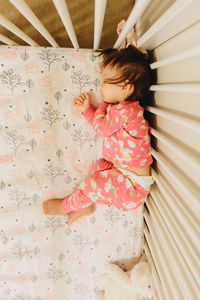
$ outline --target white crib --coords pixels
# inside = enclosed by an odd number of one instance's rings
[[[152,95],[146,110],[150,124],[150,131],[152,139],[152,153],[154,160],[152,171],[152,175],[155,181],[148,200],[145,204],[144,217],[144,251],[150,264],[157,292],[157,299],[164,300],[195,300],[199,298],[199,267],[198,258],[199,250],[198,229],[199,209],[200,161],[199,157],[200,141],[200,11],[200,0],[195,0],[136,0],[124,29],[113,47],[119,47],[130,30],[135,25],[138,38],[138,46],[147,49],[152,57],[151,67],[156,73],[156,83],[150,87]],[[32,25],[40,32],[52,47],[59,47],[55,40],[45,28],[24,0],[9,0]],[[79,50],[79,46],[65,0],[53,0],[56,9],[65,27],[74,48]],[[100,41],[107,0],[95,0],[94,49],[98,49],[101,45]],[[35,47],[40,46],[4,16],[0,14],[0,24],[22,39],[29,45]],[[0,41],[11,47],[18,47],[17,43],[4,35],[0,34]],[[11,299],[7,290],[7,295],[0,292],[0,300]],[[45,299],[65,300],[53,296]]]

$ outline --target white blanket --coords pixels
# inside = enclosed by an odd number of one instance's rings
[[[108,262],[128,258],[140,256],[142,239],[142,208],[126,213],[118,211],[114,208],[100,205],[92,216],[82,218],[70,227],[65,224],[66,218],[59,216],[44,216],[42,209],[42,201],[54,197],[61,198],[72,192],[87,173],[92,162],[96,160],[99,140],[92,128],[75,109],[72,104],[73,97],[84,91],[89,92],[94,105],[98,103],[100,80],[98,61],[89,50],[78,51],[67,49],[28,47],[14,47],[0,46],[0,53],[0,279],[0,300],[85,300],[94,299],[94,293],[99,283],[99,277]]]

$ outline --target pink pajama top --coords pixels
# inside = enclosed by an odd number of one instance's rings
[[[103,157],[119,167],[126,168],[142,168],[151,165],[152,161],[149,128],[148,122],[145,120],[143,115],[144,109],[140,106],[138,101],[124,101],[118,104],[108,104],[104,102],[100,103],[97,109],[91,105],[87,111],[82,114],[93,127],[99,136],[103,136]]]

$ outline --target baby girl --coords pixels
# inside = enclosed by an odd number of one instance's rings
[[[79,186],[74,192],[63,199],[49,199],[43,203],[43,210],[45,214],[56,215],[68,215],[68,219],[67,223],[71,224],[81,217],[91,214],[94,210],[94,204],[112,205],[122,211],[132,210],[142,205],[149,192],[152,181],[150,174],[150,167],[152,160],[148,122],[144,118],[143,114],[144,110],[140,105],[148,94],[149,88],[151,81],[150,69],[145,56],[135,46],[128,46],[130,47],[118,50],[112,48],[101,51],[102,61],[102,71],[103,81],[100,89],[103,100],[96,110],[91,103],[89,93],[83,93],[78,97],[74,99],[74,104],[92,126],[98,135],[103,137],[103,157],[91,166],[88,176],[80,182]]]

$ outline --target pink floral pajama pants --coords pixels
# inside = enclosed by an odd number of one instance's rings
[[[130,179],[121,173],[118,169],[114,168],[112,163],[104,159],[99,159],[96,163],[92,165],[89,171],[89,175],[85,179],[81,181],[78,188],[71,194],[64,199],[62,203],[62,206],[65,211],[69,213],[75,211],[88,207],[94,204],[94,203],[108,205],[114,205],[118,209],[124,211],[135,209],[143,204],[144,200],[149,192],[136,182],[131,181]]]

